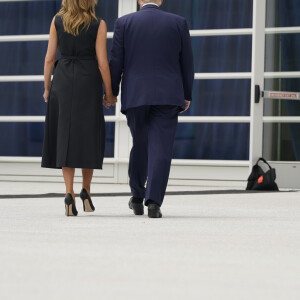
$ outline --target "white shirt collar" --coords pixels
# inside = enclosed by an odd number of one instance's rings
[[[142,6],[143,7],[147,6],[148,5],[154,5],[158,7],[159,7],[159,5],[155,3],[150,3],[152,2],[148,3],[147,3]]]

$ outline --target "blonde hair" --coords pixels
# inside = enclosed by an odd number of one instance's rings
[[[65,31],[75,36],[79,35],[81,25],[83,25],[83,29],[88,29],[92,21],[97,19],[95,12],[95,6],[99,0],[62,0],[62,9],[56,14],[62,16],[64,28]]]

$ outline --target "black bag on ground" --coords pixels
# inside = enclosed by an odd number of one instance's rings
[[[274,168],[272,168],[264,158],[259,158],[257,162],[253,167],[252,171],[248,179],[248,183],[246,189],[247,190],[272,190],[277,191],[279,190],[277,185],[275,181],[276,177],[276,172]],[[261,161],[264,162],[269,168],[270,169],[266,172],[262,171],[264,170],[257,164]]]

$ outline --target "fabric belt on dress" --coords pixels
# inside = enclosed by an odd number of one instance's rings
[[[96,56],[63,56],[63,55],[57,60],[56,61],[54,67],[55,69],[60,59],[61,61],[61,59],[70,60],[72,62],[74,62],[80,60],[96,60]]]
[[[61,56],[61,59],[65,59],[74,61],[75,60],[96,60],[96,56]]]

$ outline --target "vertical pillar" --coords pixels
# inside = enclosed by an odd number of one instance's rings
[[[118,98],[118,102],[116,105],[116,116],[118,120],[115,125],[115,158],[117,159],[117,163],[115,165],[115,176],[117,183],[128,183],[128,163],[131,145],[131,136],[126,122],[123,116],[120,111],[121,107],[121,93]],[[127,14],[137,11],[137,0],[119,0],[118,16],[120,17]]]
[[[259,103],[255,103],[255,85],[259,85],[262,90],[264,87],[264,77],[265,55],[265,33],[266,11],[266,0],[253,0],[253,25],[252,48],[252,67],[251,90],[251,108],[250,139],[249,160],[251,169],[256,160],[262,155],[263,145],[263,100],[261,99]]]
[[[137,8],[137,0],[119,0],[119,4],[118,15],[120,17],[127,14],[134,12],[136,12]]]

